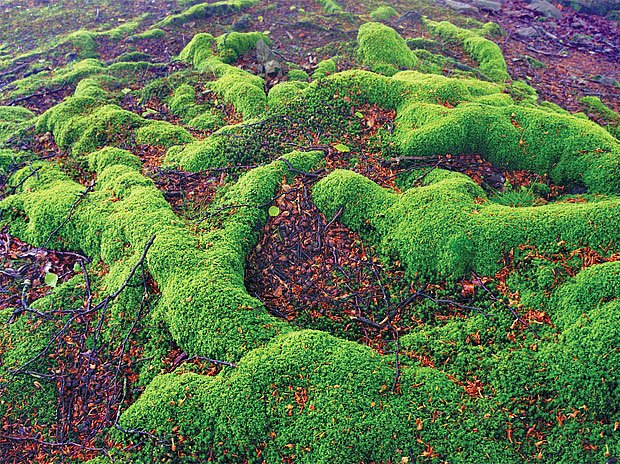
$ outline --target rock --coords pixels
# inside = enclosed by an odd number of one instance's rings
[[[610,12],[616,10],[620,10],[620,0],[564,0],[560,3],[570,6],[577,11],[589,14],[605,15]]]
[[[545,0],[534,0],[526,7],[529,9],[544,15],[544,16],[558,20],[563,18],[563,16],[559,9],[549,2]]]
[[[474,6],[454,0],[445,0],[445,5],[459,13],[478,13],[479,9]]]
[[[597,75],[592,77],[592,80],[599,83],[603,85],[612,86],[618,87],[620,84],[617,80],[611,77],[601,75]]]
[[[526,27],[516,28],[515,33],[519,36],[525,38],[529,38],[536,37],[538,34],[537,30],[533,27],[529,26],[530,27]]]
[[[281,63],[279,61],[275,60],[271,60],[264,63],[263,68],[265,74],[270,75],[274,75],[281,71],[282,67]]]
[[[472,5],[482,10],[486,11],[490,11],[497,12],[501,10],[502,3],[490,0],[472,0]]]

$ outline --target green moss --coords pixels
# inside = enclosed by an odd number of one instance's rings
[[[56,421],[57,411],[56,385],[46,379],[23,374],[14,374],[10,371],[17,369],[32,359],[44,349],[52,335],[64,324],[66,317],[55,320],[37,320],[23,313],[14,323],[5,325],[0,335],[0,390],[2,397],[0,404],[0,415],[9,423],[26,423],[31,426],[40,427],[44,430]],[[31,304],[32,308],[42,312],[48,312],[60,309],[68,310],[79,308],[84,281],[82,277],[78,276],[56,287],[51,294],[39,299]],[[56,368],[58,364],[46,357],[45,357],[28,366],[28,370],[45,374]],[[0,312],[1,320],[6,321],[11,317],[12,307]]]
[[[123,135],[139,127],[143,124],[143,119],[134,113],[127,111],[116,105],[106,105],[96,109],[92,114],[83,118],[79,121],[73,121],[72,128],[77,131],[75,143],[73,143],[71,148],[73,153],[77,155],[86,154],[108,145],[113,145],[123,142]]]
[[[296,81],[289,81],[283,82],[277,84],[270,89],[268,96],[268,101],[269,105],[275,105],[282,104],[288,101],[290,101],[300,96],[304,90],[308,87],[308,83]]]
[[[181,127],[164,121],[156,121],[138,128],[135,133],[135,137],[136,143],[162,146],[168,148],[174,145],[178,145],[191,142],[195,139],[188,131]]]
[[[104,72],[106,68],[100,61],[93,59],[86,59],[70,64],[63,68],[58,69],[48,73],[45,72],[29,76],[14,82],[16,89],[11,92],[12,96],[26,95],[37,91],[42,88],[56,89],[60,87],[75,83],[84,78]]]
[[[337,68],[336,63],[334,59],[326,59],[328,60],[323,60],[318,63],[316,68],[312,75],[312,80],[317,80],[325,77],[328,75],[335,73]]]
[[[159,28],[152,28],[146,30],[143,32],[128,37],[129,42],[141,41],[142,40],[161,39],[165,37],[166,33],[165,31]]]
[[[598,306],[612,300],[620,300],[620,262],[611,262],[590,267],[582,271],[575,277],[562,286],[553,294],[550,306],[554,311],[554,322],[564,329],[577,322],[583,317],[589,319],[593,318],[589,313]]]
[[[584,408],[594,420],[607,420],[618,417],[620,406],[617,401],[609,401],[620,396],[620,382],[618,382],[618,370],[620,363],[620,300],[615,300],[590,311],[567,328],[562,334],[557,347],[550,347],[542,353],[542,357],[548,362],[552,376],[556,378],[558,395],[557,402],[567,408]]]
[[[142,61],[146,62],[148,61],[152,61],[153,57],[146,53],[134,51],[125,52],[120,55],[113,60],[116,62],[137,62]]]
[[[35,117],[34,113],[27,109],[19,106],[0,106],[0,145],[18,131],[31,125],[35,122]]]
[[[306,82],[310,79],[309,75],[306,71],[299,69],[292,69],[288,71],[287,75],[289,79],[289,81],[295,81]]]
[[[342,7],[339,4],[332,0],[316,0],[317,3],[322,6],[323,9],[328,13],[333,14],[338,13],[342,13],[343,11]]]
[[[265,111],[267,103],[267,98],[264,89],[264,83],[263,79],[248,72],[224,63],[216,57],[209,59],[206,63],[206,70],[214,74],[218,79],[210,85],[215,92],[219,93],[226,102],[231,104],[243,115],[244,119],[252,118],[260,115]]]
[[[615,137],[620,140],[620,115],[609,108],[603,103],[599,97],[587,96],[579,100],[584,110],[602,122],[603,126],[607,130]]]
[[[620,162],[620,146],[617,141],[599,126],[581,118],[549,112],[540,109],[512,105],[508,106],[473,103],[461,104],[452,110],[441,106],[411,103],[409,107],[400,110],[397,118],[398,130],[396,136],[403,152],[412,156],[430,156],[441,153],[480,153],[496,165],[511,169],[526,169],[542,174],[548,173],[556,183],[586,185],[594,192],[620,192],[620,182],[615,174]]]
[[[447,40],[460,43],[471,57],[479,63],[480,72],[487,76],[492,80],[496,82],[503,82],[510,79],[506,66],[505,60],[500,48],[493,42],[487,39],[478,32],[460,28],[446,21],[439,22],[429,21],[424,21],[430,33],[434,36],[442,37]]]
[[[376,245],[381,254],[392,260],[398,260],[404,264],[410,277],[430,278],[461,277],[472,271],[485,275],[494,274],[499,268],[503,253],[513,251],[516,261],[523,254],[518,245],[528,244],[543,250],[555,251],[560,241],[570,250],[586,245],[598,250],[615,248],[618,238],[614,232],[620,222],[620,201],[616,198],[583,204],[560,203],[528,208],[511,208],[487,202],[485,194],[480,187],[464,175],[437,170],[426,176],[426,186],[408,190],[400,196],[380,187],[373,182],[355,173],[337,170],[314,186],[313,199],[326,217],[332,217],[340,207],[344,208],[342,221]]]
[[[88,161],[89,169],[95,172],[103,172],[105,168],[115,165],[122,165],[133,169],[139,171],[143,168],[139,158],[129,151],[111,147],[107,147],[88,155]]]
[[[401,396],[389,392],[394,372],[386,359],[369,348],[316,331],[300,331],[277,337],[265,347],[248,353],[235,369],[210,378],[193,374],[172,374],[156,378],[143,395],[120,419],[123,427],[138,427],[165,433],[178,426],[180,435],[195,438],[184,451],[201,457],[235,455],[237,459],[255,461],[255,448],[261,449],[260,458],[270,462],[295,457],[295,462],[308,463],[353,462],[405,462],[420,455],[429,442],[442,459],[458,454],[470,463],[485,455],[508,462],[516,462],[512,453],[476,438],[469,426],[464,424],[459,409],[462,403],[460,389],[443,374],[430,368],[404,369],[401,380]],[[345,436],[355,436],[355,446],[351,447]],[[153,461],[163,451],[151,448]],[[437,441],[449,429],[451,438]],[[220,404],[230,404],[232,409],[222,410]]]
[[[216,41],[219,56],[222,61],[230,64],[235,62],[239,57],[255,48],[258,41],[262,40],[266,45],[270,45],[271,41],[267,35],[259,32],[251,32],[245,33],[233,31],[219,36]]]
[[[399,16],[399,14],[392,6],[388,5],[381,5],[373,10],[370,14],[371,18],[375,21],[388,21],[393,18]]]
[[[195,20],[207,19],[213,16],[233,13],[252,6],[259,2],[257,0],[225,0],[212,3],[200,3],[192,6],[181,13],[168,16],[157,25],[164,27],[169,26],[177,26]]]
[[[69,34],[66,38],[66,43],[69,43],[77,52],[79,59],[96,58],[99,56],[98,51],[98,45],[96,41],[96,36],[92,33],[86,30],[79,30]]]
[[[214,37],[210,34],[206,33],[200,33],[195,35],[192,39],[183,49],[179,55],[179,59],[185,62],[192,63],[196,68],[201,69],[205,61],[206,61],[213,56],[213,50],[216,42]]]
[[[401,68],[410,69],[415,68],[418,63],[417,59],[411,51],[402,37],[393,29],[380,23],[370,22],[362,25],[359,30],[357,38],[358,44],[358,54],[362,64],[370,67],[373,71],[388,75],[393,75]]]

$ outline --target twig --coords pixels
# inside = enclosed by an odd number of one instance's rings
[[[23,101],[25,101],[35,97],[41,96],[45,96],[57,93],[65,89],[66,87],[66,83],[59,88],[47,91],[38,92],[28,95],[14,99],[7,103],[7,106],[12,106]]]
[[[88,185],[84,191],[80,193],[78,197],[71,206],[68,214],[60,224],[52,231],[43,245],[44,249],[48,245],[51,240],[70,220],[76,208],[79,204],[94,187],[95,183],[93,180],[90,185]]]

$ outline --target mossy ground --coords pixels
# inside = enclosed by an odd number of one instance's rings
[[[582,102],[607,128],[538,99],[534,88],[512,79],[491,23],[461,17],[450,23],[429,4],[419,8],[433,18],[417,21],[423,37],[403,37],[396,23],[386,25],[403,7],[376,2],[364,9],[348,2],[318,1],[296,6],[232,0],[206,3],[185,1],[166,17],[145,16],[129,24],[69,34],[52,47],[54,68],[26,76],[17,70],[0,112],[0,172],[4,185],[0,207],[4,229],[39,250],[60,249],[80,256],[73,276],[33,303],[24,283],[24,300],[0,312],[10,323],[0,331],[0,409],[8,438],[0,446],[12,462],[47,459],[104,462],[383,462],[602,462],[620,457],[618,357],[620,300],[620,141],[613,135],[618,116],[593,98]],[[279,43],[259,26],[265,15],[276,11],[299,24],[318,14],[317,29],[344,23],[351,33],[346,43],[326,44],[307,64],[274,54],[282,69],[272,74],[255,56],[257,47],[277,47]],[[330,300],[303,307],[304,296],[327,284]],[[58,99],[32,106],[29,92],[45,100],[47,91],[60,88]],[[267,280],[250,293],[248,273]],[[177,208],[194,197],[206,199],[198,208]],[[273,263],[302,264],[279,273]],[[77,55],[61,61],[57,50]],[[260,247],[277,254],[267,260]],[[180,41],[182,30],[197,32]],[[255,271],[269,264],[269,275]]]

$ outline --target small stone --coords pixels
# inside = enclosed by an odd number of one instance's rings
[[[549,18],[552,18],[557,20],[562,19],[563,16],[559,9],[549,2],[545,0],[534,0],[526,7],[533,11],[540,13]]]
[[[461,2],[453,0],[445,0],[445,5],[459,13],[478,13],[479,9],[474,6]]]
[[[529,26],[528,27],[516,28],[515,33],[519,36],[525,38],[529,38],[536,37],[538,34],[537,30],[533,27]]]

